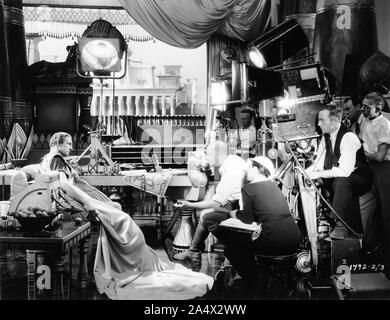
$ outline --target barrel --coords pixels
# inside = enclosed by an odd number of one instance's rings
[[[309,44],[308,49],[303,50],[296,55],[290,58],[287,62],[291,62],[305,57],[312,53],[314,49],[314,35],[316,15],[316,4],[317,0],[285,0],[280,4],[282,4],[283,16],[284,20],[295,19],[302,28],[308,40]],[[303,61],[294,65],[300,65],[305,64],[309,61]],[[314,62],[313,60],[308,62]]]
[[[314,47],[318,59],[325,67],[329,69],[335,78],[336,94],[340,94],[351,95],[358,85],[359,73],[360,68],[367,58],[369,58],[378,48],[378,41],[374,0],[318,0],[316,8],[316,19],[315,26]]]
[[[11,91],[11,96],[13,104],[13,112],[14,122],[19,124],[27,137],[31,129],[32,119],[32,114],[30,90],[30,84],[27,69],[27,64],[26,47],[24,21],[22,0],[4,0],[5,18],[5,23],[8,48],[9,64]],[[19,147],[24,147],[24,142],[26,141],[21,141],[23,144]]]
[[[5,26],[5,18],[4,1],[0,0],[0,78],[0,114],[1,118],[0,123],[0,139],[7,138],[11,132],[12,118],[11,87],[10,82],[9,61],[7,40]],[[0,158],[2,155],[0,151]]]

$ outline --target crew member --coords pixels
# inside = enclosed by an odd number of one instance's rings
[[[364,152],[362,144],[357,136],[345,126],[341,124],[342,116],[342,109],[330,104],[318,113],[318,124],[322,131],[323,135],[320,142],[317,153],[317,157],[312,166],[307,170],[311,179],[323,178],[324,186],[330,191],[332,200],[332,206],[335,211],[351,228],[357,232],[362,232],[362,224],[360,214],[359,197],[371,189],[372,177]],[[330,235],[333,239],[342,239],[350,235],[344,224],[338,219],[335,227]]]
[[[364,98],[363,105],[363,111],[364,119],[362,119],[360,136],[364,142],[364,146],[365,154],[369,162],[369,165],[373,173],[373,191],[380,209],[384,238],[383,248],[383,252],[385,267],[385,272],[388,279],[390,279],[390,123],[382,114],[382,109],[385,104],[385,100],[381,94],[377,92],[371,92]]]
[[[203,217],[207,214],[218,213],[224,217],[221,221],[229,218],[231,211],[242,207],[241,198],[241,190],[244,184],[246,178],[247,164],[241,157],[234,154],[228,156],[227,145],[221,141],[215,141],[208,146],[206,153],[207,160],[210,166],[220,167],[219,172],[221,176],[221,180],[216,188],[215,193],[211,200],[204,200],[199,202],[179,201],[176,206],[184,208],[202,209],[200,220],[198,224],[189,250],[174,255],[172,259],[179,260],[191,260],[193,270],[199,270],[201,266],[201,246],[204,242],[209,234],[208,230],[203,223]]]
[[[243,280],[243,287],[253,293],[258,275],[257,264],[253,253],[257,253],[269,255],[286,255],[295,253],[298,249],[301,238],[301,233],[293,217],[290,212],[287,201],[279,188],[271,180],[275,174],[275,169],[271,160],[263,156],[259,156],[248,160],[247,180],[251,183],[245,185],[242,190],[242,194],[243,208],[242,215],[237,214],[237,218],[246,224],[251,224],[254,222],[260,226],[259,230],[252,234],[233,228],[227,228],[220,225],[221,220],[220,213],[209,213],[204,216],[204,224],[226,247],[224,253]]]
[[[360,98],[356,96],[350,96],[352,97],[347,97],[344,101],[343,107],[343,112],[347,119],[347,123],[344,123],[350,130],[358,135],[359,135],[360,129],[360,124],[363,118],[362,113],[362,103]]]

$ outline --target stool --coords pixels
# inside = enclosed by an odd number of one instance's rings
[[[259,273],[258,284],[255,297],[257,298],[286,299],[289,297],[289,291],[292,285],[292,275],[297,259],[297,255],[296,253],[289,255],[270,256],[270,255],[255,254],[255,259],[259,267]]]

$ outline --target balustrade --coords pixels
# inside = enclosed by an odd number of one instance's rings
[[[113,91],[109,88],[104,88],[103,93],[103,107],[100,101],[101,97],[99,88],[94,88],[91,106],[91,116],[163,116],[175,116],[175,100],[176,89],[157,88],[145,89],[115,89],[115,97],[113,100]],[[113,111],[113,104],[114,106],[114,114]]]

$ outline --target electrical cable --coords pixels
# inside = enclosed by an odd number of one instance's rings
[[[297,158],[293,152],[289,144],[282,131],[280,130],[278,121],[276,115],[273,115],[274,120],[277,128],[285,144],[288,148],[290,153],[291,153],[296,165],[300,170],[304,177],[311,182],[316,191],[327,206],[337,218],[346,228],[360,239],[362,239],[362,235],[357,232],[347,224],[333,208],[331,205],[325,198],[317,187],[314,182],[307,173],[305,169],[302,167]]]

